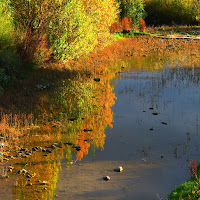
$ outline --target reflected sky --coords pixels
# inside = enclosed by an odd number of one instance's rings
[[[106,139],[103,152],[98,148],[94,157],[91,153],[82,161],[82,166],[83,172],[79,171],[76,180],[82,177],[84,169],[87,175],[81,182],[89,185],[88,187],[77,185],[77,191],[66,189],[72,197],[79,199],[130,199],[145,200],[166,199],[168,194],[177,186],[185,181],[189,178],[188,160],[191,159],[199,161],[200,143],[199,137],[200,123],[200,96],[199,73],[200,69],[197,67],[185,67],[179,64],[175,67],[173,63],[163,61],[162,66],[159,70],[152,70],[152,68],[147,69],[148,63],[144,58],[140,63],[141,67],[143,62],[146,69],[137,69],[134,60],[127,61],[125,69],[111,81],[111,85],[115,86],[114,92],[117,99],[113,108],[113,128],[108,128],[105,133]],[[111,171],[118,165],[122,165],[124,169],[123,173],[118,176]],[[103,183],[97,179],[106,174],[110,175],[111,179],[110,183]],[[64,172],[60,174],[66,176],[73,182],[73,176]],[[58,194],[62,195],[59,191],[59,187],[66,182],[63,179],[58,185]],[[88,171],[88,166],[92,170],[93,176]],[[93,177],[91,183],[86,182]],[[76,173],[73,168],[71,173]],[[85,193],[84,190],[92,190]],[[150,67],[153,64],[149,63]]]

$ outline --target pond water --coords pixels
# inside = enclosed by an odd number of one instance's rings
[[[152,70],[147,68],[148,64],[144,62],[144,69],[138,69],[134,66],[138,63],[132,60],[128,62],[129,70],[125,70],[111,81],[111,84],[115,86],[114,92],[117,98],[113,110],[113,129],[110,128],[105,131],[106,137],[104,150],[96,149],[95,157],[90,154],[82,160],[81,164],[73,168],[69,172],[64,170],[60,172],[61,179],[57,185],[57,195],[64,198],[65,194],[74,199],[130,199],[145,200],[166,199],[168,194],[177,186],[189,179],[188,161],[191,159],[195,160],[199,160],[200,144],[199,138],[200,124],[200,87],[199,82],[200,68],[179,66],[174,67],[170,62],[163,65],[163,69],[159,70]],[[116,167],[121,165],[125,170],[121,173],[117,173],[112,170]],[[112,178],[109,182],[105,182],[102,177],[108,175]]]
[[[29,144],[29,149],[37,145],[48,149],[47,145],[49,141],[57,142],[57,148],[50,154],[38,151],[30,157],[12,162],[16,170],[24,169],[36,172],[36,176],[29,180],[24,176],[14,174],[7,180],[1,180],[0,199],[49,199],[107,199],[128,199],[145,200],[166,199],[168,194],[177,186],[190,178],[188,165],[190,159],[199,161],[200,145],[199,135],[200,131],[200,66],[189,66],[185,64],[156,57],[152,58],[133,59],[128,61],[123,61],[117,64],[122,69],[121,73],[117,73],[113,78],[101,77],[101,82],[95,82],[92,78],[85,81],[68,80],[63,82],[61,86],[53,91],[48,100],[48,117],[52,113],[52,118],[46,121],[56,121],[53,129],[47,129],[45,124],[45,131],[50,132],[47,138],[40,135],[41,131],[31,131],[33,142]],[[116,166],[122,166],[124,170],[120,173],[113,171]],[[45,113],[45,109],[41,106],[38,113]],[[110,181],[103,180],[103,176],[110,176]],[[27,186],[30,181],[33,185]],[[43,138],[41,140],[35,139],[39,137]]]

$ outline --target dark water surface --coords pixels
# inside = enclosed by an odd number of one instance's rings
[[[122,71],[114,76],[100,76],[101,82],[95,82],[92,78],[84,79],[73,79],[66,80],[52,90],[48,91],[39,91],[38,95],[42,97],[35,109],[38,116],[38,123],[30,134],[30,138],[25,138],[20,147],[24,147],[28,144],[30,156],[25,157],[23,152],[17,150],[16,160],[10,161],[14,168],[14,173],[7,179],[0,179],[0,199],[36,199],[103,200],[133,200],[156,200],[167,199],[167,195],[177,186],[190,178],[188,163],[190,159],[199,161],[200,150],[200,67],[185,64],[174,57],[173,61],[162,58],[150,58],[146,57],[122,62],[113,67],[118,71],[123,66]],[[30,178],[21,174],[16,174],[17,171],[24,169],[36,175]],[[0,175],[4,173],[10,163],[0,165]],[[120,173],[113,171],[116,166],[122,166],[124,170]],[[40,150],[34,151],[30,149],[38,145]],[[103,180],[103,176],[110,176],[110,181]],[[56,147],[46,147],[56,142]]]

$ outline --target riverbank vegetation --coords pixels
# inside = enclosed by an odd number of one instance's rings
[[[93,0],[88,1],[82,0],[72,0],[68,1],[64,0],[59,1],[45,0],[34,1],[26,0],[0,0],[0,20],[1,24],[0,33],[0,85],[1,91],[7,85],[11,84],[17,80],[24,78],[23,72],[28,70],[31,66],[40,65],[44,63],[53,61],[65,63],[73,59],[88,55],[91,52],[96,52],[111,44],[115,38],[113,33],[119,33],[123,32],[129,36],[136,35],[138,31],[145,31],[146,25],[175,24],[185,24],[189,25],[198,23],[200,14],[198,1],[194,0],[183,1],[183,0],[174,1],[158,0],[105,0],[101,1]],[[18,69],[23,66],[21,71]],[[119,34],[117,38],[122,37]]]
[[[178,0],[173,8],[174,0],[156,0],[60,0],[0,0],[0,106],[0,160],[7,161],[16,159],[23,164],[29,163],[27,169],[31,171],[36,171],[37,176],[31,181],[40,187],[33,195],[40,197],[44,192],[44,185],[38,183],[42,178],[48,180],[50,186],[54,189],[62,155],[56,150],[54,154],[47,152],[53,149],[46,146],[64,141],[69,144],[62,143],[61,153],[65,153],[68,164],[72,162],[72,154],[74,153],[77,160],[81,160],[91,147],[94,154],[97,147],[103,148],[105,139],[104,131],[107,126],[112,127],[113,116],[111,108],[114,104],[115,96],[113,92],[113,87],[109,85],[109,80],[122,71],[121,66],[114,64],[119,61],[123,63],[123,59],[140,58],[145,58],[151,55],[159,55],[162,59],[150,70],[160,70],[163,66],[163,60],[169,58],[176,62],[182,63],[186,66],[198,66],[200,57],[200,44],[199,40],[170,39],[154,38],[150,33],[180,32],[176,24],[182,24],[193,25],[199,21],[199,1],[191,0],[186,1]],[[30,195],[30,188],[25,187],[27,183],[26,177],[19,177],[14,184],[16,198],[22,199],[18,194]],[[198,34],[198,27],[184,26],[181,33],[195,29],[195,34]],[[174,27],[162,26],[158,28],[152,26],[165,23]],[[93,81],[96,77],[100,78],[100,82]],[[56,159],[55,164],[50,159]],[[144,67],[138,62],[140,68]],[[185,56],[185,48],[188,52]],[[44,166],[39,162],[45,162]]]
[[[199,180],[200,174],[200,163],[197,167],[196,165],[196,161],[194,160],[190,160],[188,165],[190,172],[190,180],[175,188],[176,189],[172,191],[168,198],[170,200],[177,200],[181,199],[188,200],[199,199],[200,197],[200,178]]]

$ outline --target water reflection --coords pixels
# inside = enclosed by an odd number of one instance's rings
[[[5,154],[2,158],[9,160],[13,167],[12,172],[8,171],[8,166],[3,165],[3,170],[2,175],[10,176],[8,187],[12,187],[13,195],[13,199],[52,199],[55,195],[56,184],[58,180],[58,171],[59,173],[62,158],[66,156],[66,165],[68,170],[72,164],[83,159],[88,153],[90,148],[94,155],[97,148],[103,149],[106,136],[105,131],[107,126],[112,127],[113,117],[113,113],[111,108],[114,104],[115,96],[113,92],[113,88],[110,84],[110,78],[101,76],[101,82],[95,82],[92,78],[82,77],[75,77],[62,81],[52,90],[48,92],[41,92],[39,99],[39,103],[33,111],[35,118],[27,117],[30,120],[26,123],[23,123],[23,117],[20,118],[21,115],[15,115],[16,119],[12,115],[2,114],[2,124],[4,124],[2,131],[2,142],[5,143],[13,144],[12,153],[10,146],[1,151]],[[17,122],[20,121],[19,132],[25,132],[25,134],[18,133],[17,137],[18,141],[8,141],[9,135],[3,134],[3,130],[10,133],[8,134],[12,134],[11,129],[13,126],[13,131],[16,131],[18,127]],[[2,189],[1,194],[6,193],[6,188]],[[4,176],[2,181],[7,181]]]
[[[131,60],[119,62],[100,72],[94,71],[100,76],[101,82],[95,82],[93,78],[79,74],[61,80],[48,90],[40,89],[52,84],[46,83],[36,87],[33,96],[25,94],[24,101],[28,108],[30,97],[35,100],[26,113],[22,109],[20,114],[1,111],[1,142],[5,144],[0,151],[4,153],[3,160],[8,159],[6,164],[1,164],[1,175],[9,176],[9,179],[3,178],[0,182],[4,187],[0,188],[0,193],[7,195],[9,199],[53,199],[58,192],[60,196],[68,194],[71,199],[81,198],[85,199],[92,194],[95,199],[101,192],[106,190],[105,186],[99,179],[103,175],[99,172],[107,172],[120,162],[126,169],[119,182],[117,175],[112,174],[114,184],[108,186],[109,190],[116,198],[125,196],[120,194],[121,189],[128,198],[142,199],[142,189],[150,184],[145,176],[139,185],[138,179],[146,173],[152,182],[152,188],[150,187],[148,196],[155,200],[155,189],[159,188],[165,197],[179,180],[183,181],[187,176],[185,172],[186,160],[190,158],[195,159],[199,151],[199,120],[200,98],[198,56],[186,55],[182,53],[159,56],[154,56],[135,58]],[[157,185],[156,181],[160,182],[163,177],[156,173],[163,170],[173,177],[165,181],[172,186],[164,189]],[[81,168],[77,163],[83,161],[83,169],[86,173],[80,174]],[[96,162],[91,162],[91,154],[96,157]],[[104,192],[105,197],[112,199],[112,195]],[[173,173],[179,173],[179,178],[176,179]],[[9,172],[9,164],[15,167]],[[86,180],[91,180],[90,183],[84,184]],[[182,170],[173,169],[181,166]],[[113,71],[117,72],[113,78]],[[6,191],[9,187],[13,191]],[[87,188],[92,189],[86,193]],[[17,110],[15,105],[12,110]],[[14,134],[14,139],[9,137]],[[12,152],[8,149],[12,146]],[[136,187],[137,193],[133,192]],[[94,188],[100,186],[99,190]],[[18,101],[13,98],[13,102]],[[80,178],[79,184],[76,182]],[[64,190],[65,186],[68,193]]]
[[[113,80],[113,84],[118,86],[115,89],[117,100],[114,109],[114,127],[111,131],[113,134],[112,143],[109,147],[111,151],[117,151],[119,155],[114,158],[120,160],[140,160],[145,163],[166,163],[168,167],[158,167],[158,171],[161,170],[170,176],[170,179],[162,180],[159,173],[155,172],[152,175],[148,174],[151,178],[151,183],[156,185],[152,189],[149,195],[149,199],[155,199],[159,181],[165,182],[165,186],[160,188],[161,196],[165,199],[170,190],[190,177],[187,171],[187,160],[191,158],[199,160],[198,156],[200,144],[199,141],[200,112],[199,114],[200,107],[199,66],[191,64],[189,68],[181,59],[178,63],[178,56],[174,66],[174,60],[170,61],[163,57],[159,62],[160,67],[155,69],[154,58],[145,58],[138,60],[137,59],[127,62],[130,67],[127,73],[125,70],[121,75]],[[133,199],[145,199],[142,188],[147,184],[146,176],[143,175],[142,182],[136,189],[138,196],[132,192],[128,193]],[[116,150],[115,145],[121,146],[120,151]],[[106,159],[112,159],[110,154]],[[176,170],[176,176],[173,175]],[[146,173],[145,168],[143,173]],[[119,142],[120,137],[121,143]]]

